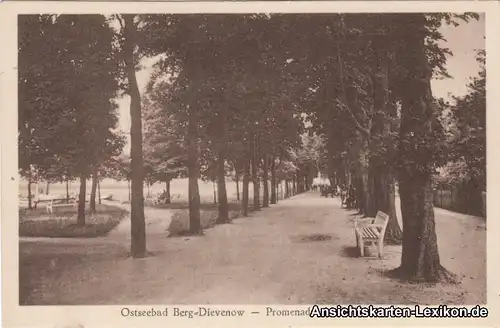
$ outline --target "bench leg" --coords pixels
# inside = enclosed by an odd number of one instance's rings
[[[360,240],[359,246],[360,256],[363,257],[364,257],[364,243],[362,238],[359,238]]]
[[[379,246],[378,244],[379,248],[378,246],[379,250],[379,258],[382,259],[383,257],[383,240],[379,240]]]

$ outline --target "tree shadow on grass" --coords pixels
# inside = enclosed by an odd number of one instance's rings
[[[154,208],[170,209],[174,210],[168,230],[169,232],[168,237],[177,237],[200,236],[197,234],[194,235],[189,232],[189,205],[186,201],[182,203],[160,204]],[[217,222],[218,216],[218,204],[208,203],[202,203],[200,206],[200,221],[202,230],[208,229],[221,224]],[[243,217],[241,208],[242,206],[240,202],[228,202],[228,212],[229,222],[224,224],[230,224],[234,220]],[[248,214],[257,212],[253,207],[253,203],[249,201],[248,208]],[[260,210],[264,210],[267,209],[261,206]]]
[[[189,230],[189,209],[180,209],[175,212],[172,216],[170,224],[168,228],[169,233],[167,237],[175,237],[202,236],[204,235],[203,231],[201,234],[192,234]],[[200,214],[200,222],[202,230],[206,230],[220,224],[217,222],[218,216],[218,209],[216,206],[215,208],[205,209],[201,209]],[[229,221],[227,224],[230,224],[232,220],[236,219],[241,217],[241,212],[239,206],[234,209],[229,209],[228,213]]]

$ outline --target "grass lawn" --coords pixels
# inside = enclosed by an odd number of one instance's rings
[[[189,208],[187,203],[175,203],[171,204],[163,204],[155,206],[157,208],[171,209],[174,211],[171,220],[168,230],[170,237],[189,235]],[[202,229],[207,229],[216,225],[216,221],[218,217],[218,204],[205,204],[200,204],[200,218]],[[228,206],[229,217],[231,220],[241,216],[241,204],[237,203],[229,203]]]
[[[20,215],[19,234],[20,237],[41,237],[64,238],[90,238],[104,236],[120,222],[125,217],[128,212],[121,208],[115,206],[103,205],[96,205],[97,213],[86,213],[86,226],[80,226],[76,225],[77,212],[73,209],[63,209],[57,210],[52,214],[47,214],[44,208],[33,210],[21,210],[19,214]]]

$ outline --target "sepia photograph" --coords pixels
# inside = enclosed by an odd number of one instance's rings
[[[18,186],[16,253],[18,270],[18,307],[42,306],[120,306],[116,317],[134,316],[133,306],[161,305],[170,317],[173,305],[198,306],[194,316],[211,316],[210,306],[262,306],[261,315],[280,316],[279,310],[265,307],[273,303],[288,306],[364,305],[487,306],[486,143],[486,15],[483,11],[413,12],[338,12],[294,13],[261,10],[247,13],[78,13],[21,13],[17,15],[17,96],[17,177],[11,178]]]

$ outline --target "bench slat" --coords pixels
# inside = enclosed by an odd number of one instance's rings
[[[379,239],[379,235],[378,235],[370,228],[364,228],[362,231],[362,237],[366,239]]]

